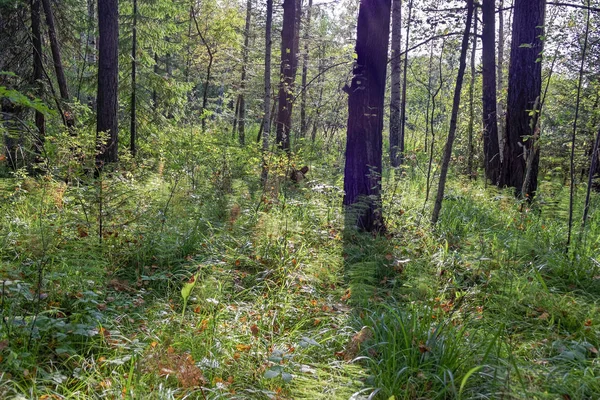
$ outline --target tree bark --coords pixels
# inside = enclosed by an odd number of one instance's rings
[[[527,140],[534,136],[536,127],[532,125],[538,111],[534,108],[540,97],[542,80],[541,73],[541,57],[543,49],[543,42],[542,37],[544,33],[545,0],[515,0],[508,88],[508,97],[506,115],[506,141],[500,186],[514,187],[516,196],[532,198],[537,188],[537,179],[539,160],[539,153],[534,148],[534,140]],[[529,189],[527,193],[521,193],[526,172],[527,157],[533,156],[531,176],[528,185]]]
[[[504,112],[505,108],[504,95],[504,39],[504,13],[503,8],[504,4],[504,0],[500,0],[498,14],[499,27],[498,30],[498,47],[497,70],[497,112],[498,136],[500,163],[502,163],[504,159],[505,135],[505,122]]]
[[[137,138],[136,109],[136,75],[137,61],[136,63],[137,55],[137,15],[138,11],[137,4],[137,0],[133,0],[133,13],[132,36],[132,47],[131,56],[132,60],[131,64],[132,68],[131,77],[131,99],[130,122],[130,150],[132,157],[135,157],[137,152],[136,143]]]
[[[41,83],[44,77],[43,71],[42,46],[40,7],[40,0],[31,0],[31,24],[32,34],[33,56],[33,74],[32,78],[35,89],[35,94],[38,98],[42,96],[43,87]],[[36,159],[34,163],[38,164],[41,160],[40,159],[43,149],[45,137],[45,117],[43,113],[39,111],[35,111],[35,123],[37,130],[37,135],[34,140],[34,151]]]
[[[263,111],[264,115],[263,119],[262,138],[262,155],[263,159],[261,177],[263,184],[267,181],[268,172],[267,153],[269,149],[269,144],[271,125],[271,112],[270,108],[271,102],[271,64],[272,42],[271,32],[272,28],[273,0],[267,0],[266,14],[265,39],[265,57],[264,80],[264,90]]]
[[[460,100],[461,93],[466,65],[466,61],[469,39],[469,33],[472,23],[474,7],[474,0],[467,0],[467,16],[466,27],[462,39],[460,59],[459,67],[455,89],[448,137],[444,152],[439,181],[437,194],[431,221],[434,225],[438,221],[442,206],[449,165],[451,159],[453,143],[455,138]]]
[[[300,11],[300,0],[284,0],[283,5],[283,20],[281,50],[281,60],[280,73],[281,77],[279,91],[279,103],[277,120],[276,125],[276,142],[278,147],[288,152],[291,150],[290,138],[293,100],[294,83],[297,69],[298,37],[298,26]]]
[[[413,5],[413,0],[409,0],[408,9],[408,18],[406,22],[407,31],[405,41],[404,63],[403,67],[402,90],[400,117],[400,131],[398,148],[399,156],[399,163],[402,164],[404,155],[405,145],[406,112],[407,92],[407,81],[408,63],[409,45]]]
[[[471,71],[471,77],[469,89],[469,120],[467,132],[467,139],[468,143],[467,152],[467,174],[470,179],[474,178],[473,167],[474,150],[473,139],[475,117],[474,100],[474,93],[476,78],[476,55],[477,49],[478,31],[477,8],[474,9],[473,24],[473,42],[471,56],[471,63],[470,67]]]
[[[391,89],[390,112],[389,140],[390,152],[390,162],[392,167],[398,167],[400,164],[399,148],[400,136],[400,119],[401,97],[400,89],[401,81],[401,52],[402,30],[401,21],[402,23],[402,0],[392,0],[392,17],[391,50]]]
[[[309,43],[311,23],[311,17],[313,2],[313,0],[309,0],[306,12],[305,31],[303,60],[302,79],[301,107],[300,118],[301,122],[300,137],[305,138],[308,128],[307,123],[306,113],[307,105],[307,80],[308,74],[309,52]]]
[[[69,95],[67,83],[64,72],[63,64],[61,58],[60,48],[57,37],[54,18],[50,3],[50,0],[41,0],[42,2],[46,18],[46,24],[48,28],[48,33],[53,61],[55,71],[61,97],[65,101],[69,101]]]
[[[343,203],[346,207],[347,227],[353,225],[361,230],[369,232],[384,232],[385,228],[381,207],[382,138],[386,73],[391,5],[391,0],[361,0],[358,17],[356,47],[355,52],[357,56],[353,72],[352,82],[349,89],[347,136],[344,187],[345,192]]]
[[[495,0],[484,0],[482,5],[483,19],[482,44],[482,96],[484,157],[486,177],[494,184],[498,184],[501,167],[497,114],[496,72],[495,47]]]
[[[118,14],[118,0],[98,0],[99,55],[98,60],[97,122],[97,132],[99,136],[102,132],[108,134],[108,141],[98,143],[98,150],[96,158],[96,166],[98,170],[102,169],[106,163],[118,162],[118,92],[118,41],[119,37]]]
[[[252,0],[247,0],[246,20],[245,22],[243,58],[239,101],[239,116],[238,129],[239,143],[243,146],[245,143],[245,123],[246,113],[245,96],[247,68],[249,53],[249,41],[251,25]]]

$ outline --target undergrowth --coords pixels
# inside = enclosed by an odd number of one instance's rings
[[[433,228],[428,221],[430,204],[423,205],[422,177],[397,177],[392,171],[384,177],[387,235],[375,238],[344,227],[339,161],[308,151],[289,162],[308,161],[311,169],[306,181],[296,185],[286,181],[286,160],[264,190],[260,182],[258,149],[211,145],[193,149],[194,155],[133,173],[114,171],[97,181],[86,177],[67,185],[53,178],[35,179],[22,175],[0,180],[1,356],[0,394],[3,398],[278,399],[591,399],[600,397],[599,333],[600,243],[597,197],[585,232],[576,228],[575,244],[565,252],[567,190],[545,181],[533,203],[519,203],[508,193],[484,187],[480,182],[454,180],[448,191],[439,225]]]

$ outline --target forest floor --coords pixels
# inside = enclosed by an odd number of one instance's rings
[[[508,193],[483,187],[480,182],[456,180],[449,185],[440,223],[433,228],[428,221],[430,204],[423,206],[425,181],[417,176],[384,175],[387,234],[380,238],[345,230],[341,204],[342,177],[330,168],[311,164],[310,179],[296,186],[283,182],[266,195],[241,174],[212,174],[204,183],[192,186],[175,175],[150,174],[143,179],[117,174],[100,182],[67,185],[49,179],[13,178],[0,179],[0,268],[2,283],[0,342],[0,397],[27,399],[88,399],[92,398],[171,399],[595,399],[600,398],[600,219],[597,198],[585,233],[576,225],[573,246],[565,253],[567,192],[563,185],[544,182],[533,205],[517,201]]]

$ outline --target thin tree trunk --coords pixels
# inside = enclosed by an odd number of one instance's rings
[[[203,91],[202,112],[201,120],[202,132],[205,132],[206,128],[206,117],[205,113],[207,108],[208,96],[208,91],[210,83],[212,66],[214,61],[214,54],[208,43],[205,39],[201,31],[198,23],[196,17],[194,8],[192,6],[191,10],[191,14],[193,18],[197,32],[200,38],[207,50],[209,57],[209,62],[207,68],[206,77]]]
[[[400,164],[399,147],[400,137],[400,121],[401,95],[400,90],[402,69],[401,68],[402,14],[402,0],[392,0],[392,10],[391,65],[391,89],[390,112],[389,140],[390,152],[390,162],[392,167],[398,167]]]
[[[504,46],[505,39],[504,32],[504,13],[503,9],[504,5],[504,0],[500,0],[498,14],[499,27],[498,32],[498,47],[497,70],[497,109],[498,139],[499,147],[500,163],[501,165],[504,159],[505,136],[504,99],[505,97],[503,92],[504,90]]]
[[[130,122],[130,150],[132,157],[135,157],[137,152],[136,143],[137,138],[136,109],[136,75],[137,61],[136,63],[137,55],[137,17],[138,11],[137,4],[137,0],[133,0],[133,15],[132,36],[131,67],[132,65],[131,80],[131,99]]]
[[[243,58],[242,67],[242,71],[240,87],[239,108],[239,141],[241,145],[245,145],[245,125],[246,111],[245,98],[246,80],[249,51],[249,41],[251,25],[252,0],[247,0],[246,22],[245,22]]]
[[[466,64],[466,59],[469,41],[469,34],[473,18],[474,4],[474,0],[467,0],[467,18],[466,25],[462,40],[459,69],[458,72],[453,102],[449,132],[443,158],[440,175],[437,195],[431,220],[432,224],[436,224],[439,218],[443,200],[448,172],[456,131],[458,114],[460,103],[460,99]]]
[[[284,0],[283,5],[283,20],[281,50],[281,64],[280,69],[281,79],[279,89],[279,106],[276,127],[276,142],[278,147],[288,152],[291,150],[291,143],[290,139],[292,116],[293,98],[294,84],[297,68],[298,38],[298,23],[300,11],[300,0]]]
[[[591,192],[593,184],[594,176],[598,167],[598,161],[600,149],[600,130],[599,128],[593,149],[592,154],[591,161],[588,178],[588,182],[582,222],[582,228],[585,228],[587,222],[589,211],[590,206]]]
[[[42,2],[46,18],[46,24],[48,28],[48,34],[50,42],[53,61],[55,71],[61,97],[65,101],[69,101],[69,95],[67,83],[61,58],[60,48],[57,37],[54,18],[49,0],[41,0]]]
[[[471,56],[471,63],[470,67],[471,71],[471,77],[469,89],[469,120],[467,132],[467,139],[468,143],[467,154],[467,174],[470,179],[474,179],[473,168],[474,148],[473,144],[474,122],[475,117],[474,102],[474,93],[476,77],[475,61],[476,61],[478,25],[477,12],[477,8],[474,9],[473,24],[473,42]]]
[[[355,52],[357,56],[354,67],[352,83],[349,89],[346,158],[344,174],[344,196],[343,203],[346,208],[346,227],[355,226],[364,231],[371,232],[384,232],[385,228],[381,207],[382,138],[387,61],[391,7],[391,0],[362,0],[359,11]]]
[[[108,141],[99,143],[96,159],[96,166],[98,173],[106,164],[118,161],[118,92],[118,41],[119,37],[118,14],[118,0],[98,0],[99,51],[98,64],[97,122],[97,130],[98,136],[102,133],[108,134]]]
[[[152,93],[152,102],[153,110],[156,117],[158,110],[158,96],[157,92],[156,87],[154,87]],[[159,60],[157,52],[154,52],[154,62],[153,71],[155,75],[155,77],[158,77],[159,71],[159,66],[158,64]]]
[[[307,120],[306,116],[307,102],[307,80],[308,74],[309,52],[309,43],[311,23],[311,15],[313,3],[313,0],[309,0],[306,12],[307,13],[305,31],[303,60],[302,79],[301,107],[300,116],[301,122],[300,137],[305,138],[307,131]]]
[[[263,159],[261,176],[261,180],[265,185],[268,175],[268,168],[267,155],[269,148],[269,144],[271,125],[271,112],[270,108],[271,104],[271,64],[272,42],[271,32],[272,28],[273,0],[267,0],[266,14],[265,41],[265,58],[264,81],[264,92],[263,111],[264,115],[263,119],[262,140],[262,155]]]
[[[405,42],[405,48],[402,83],[402,93],[400,117],[400,131],[398,147],[399,157],[399,165],[402,164],[404,155],[405,147],[406,110],[407,94],[407,83],[408,61],[410,34],[412,23],[413,0],[409,0],[408,9],[408,18],[406,21],[406,30],[407,30]]]
[[[33,75],[32,77],[35,89],[35,93],[38,98],[42,96],[43,87],[41,82],[43,78],[42,41],[41,31],[40,0],[31,0],[31,25],[32,33],[33,55]],[[38,164],[41,162],[41,156],[43,149],[45,137],[45,117],[43,113],[39,111],[35,111],[35,123],[37,130],[37,134],[34,140],[35,163]]]
[[[578,123],[580,108],[581,94],[586,56],[589,36],[590,20],[590,11],[588,7],[584,39],[584,43],[582,51],[581,62],[579,72],[578,87],[577,92],[575,112],[571,141],[570,170],[570,190],[569,211],[568,236],[566,246],[566,252],[568,253],[571,242],[573,220],[574,204],[575,180],[575,151],[577,127]],[[590,0],[587,1],[587,6],[590,7]]]
[[[240,104],[241,95],[238,95],[236,99],[235,109],[234,111],[233,127],[232,129],[234,138],[238,130],[238,118],[239,114]]]
[[[482,84],[483,136],[485,172],[487,177],[494,185],[498,184],[501,167],[497,115],[496,71],[495,56],[495,0],[484,0],[482,5],[483,19],[482,44]]]

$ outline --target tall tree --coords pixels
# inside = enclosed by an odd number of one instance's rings
[[[482,43],[482,94],[484,158],[486,177],[494,184],[498,183],[500,172],[500,147],[498,136],[497,107],[496,78],[495,39],[495,0],[483,0],[482,8],[483,18]]]
[[[474,148],[473,141],[473,137],[475,121],[474,88],[475,90],[476,76],[476,56],[477,52],[478,30],[477,8],[474,8],[473,27],[473,42],[471,54],[471,63],[470,67],[471,77],[469,88],[469,120],[467,132],[468,139],[467,158],[467,174],[470,178],[474,178],[473,169]]]
[[[356,57],[351,85],[347,90],[349,94],[345,174],[344,179],[344,188],[345,192],[343,203],[346,207],[347,217],[361,230],[372,232],[383,232],[385,228],[381,207],[382,138],[386,73],[391,5],[391,0],[361,0],[358,17],[356,45],[355,50]]]
[[[542,80],[541,71],[541,60],[543,48],[543,42],[545,11],[546,0],[515,0],[514,9],[508,88],[508,95],[506,115],[506,141],[500,181],[500,186],[514,187],[516,196],[532,197],[537,188],[537,178],[539,159],[535,137],[538,132],[537,117],[539,110]],[[531,172],[528,183],[525,179],[528,160],[531,164]],[[528,188],[526,194],[522,192],[524,182]]]
[[[262,182],[265,183],[267,178],[268,170],[267,159],[266,159],[269,148],[269,141],[271,126],[271,112],[270,108],[271,102],[271,64],[272,42],[271,32],[272,28],[273,0],[267,0],[266,15],[265,38],[265,58],[264,81],[263,120],[262,135],[262,141],[263,163],[261,177]]]
[[[466,65],[466,61],[469,39],[469,33],[472,23],[474,7],[474,0],[467,0],[467,15],[466,26],[462,40],[459,67],[455,88],[451,116],[449,131],[446,145],[444,151],[439,181],[437,194],[431,220],[433,224],[437,223],[441,211],[450,160],[452,155],[452,149],[456,133],[458,115],[460,104],[461,93]]]
[[[398,142],[399,162],[402,163],[405,146],[406,126],[406,115],[407,93],[407,84],[408,62],[409,46],[413,9],[413,0],[409,0],[408,7],[408,17],[406,21],[406,31],[405,46],[403,70],[402,85],[401,107],[400,110],[400,132]]]
[[[313,0],[309,0],[306,11],[304,43],[303,64],[302,69],[302,90],[301,94],[300,131],[300,136],[304,138],[308,129],[307,124],[306,112],[307,106],[307,80],[308,74],[309,52],[309,45],[311,22],[311,16],[313,4]]]
[[[244,35],[244,42],[242,66],[241,82],[240,83],[239,107],[239,120],[238,131],[240,144],[245,145],[245,124],[246,112],[245,97],[247,68],[249,52],[249,43],[251,24],[252,0],[247,0],[247,5],[245,26]]]
[[[46,18],[46,24],[48,29],[48,33],[55,72],[61,97],[65,101],[69,101],[69,93],[63,65],[61,57],[61,53],[56,31],[55,22],[50,2],[50,0],[41,0],[42,2]]]
[[[294,84],[297,70],[299,16],[301,11],[300,0],[284,0],[283,5],[283,25],[282,29],[280,79],[278,113],[276,125],[276,140],[278,147],[290,152],[290,139]]]
[[[392,0],[392,17],[391,50],[391,68],[390,72],[391,76],[390,124],[389,130],[390,162],[393,167],[398,167],[400,164],[399,145],[400,137],[400,119],[401,97],[400,91],[401,77],[401,63],[402,17],[402,0]]]
[[[43,78],[42,39],[41,33],[40,0],[31,0],[31,21],[33,53],[33,74],[32,78],[36,92],[36,97],[41,97],[42,93],[42,86],[41,82]],[[45,133],[45,117],[43,113],[36,109],[35,114],[35,123],[37,130],[37,135],[34,141],[34,151],[37,158],[41,155],[44,143]]]
[[[504,50],[505,46],[504,44],[505,40],[504,27],[504,0],[500,0],[498,11],[498,23],[499,21],[498,33],[497,70],[497,111],[498,135],[500,162],[501,164],[504,158],[505,134],[505,123],[504,112],[505,108],[504,95]]]
[[[133,0],[133,11],[132,34],[131,67],[132,67],[131,74],[131,87],[130,132],[130,151],[132,156],[135,157],[137,152],[136,144],[137,136],[137,123],[136,108],[137,104],[136,97],[137,93],[136,86],[137,50],[137,25],[138,13],[137,0]]]
[[[97,112],[97,135],[104,133],[108,135],[107,140],[99,143],[96,159],[96,168],[101,171],[105,164],[118,161],[118,99],[117,95],[118,81],[118,40],[119,36],[118,13],[118,0],[98,0],[98,18],[99,40],[98,65]]]

